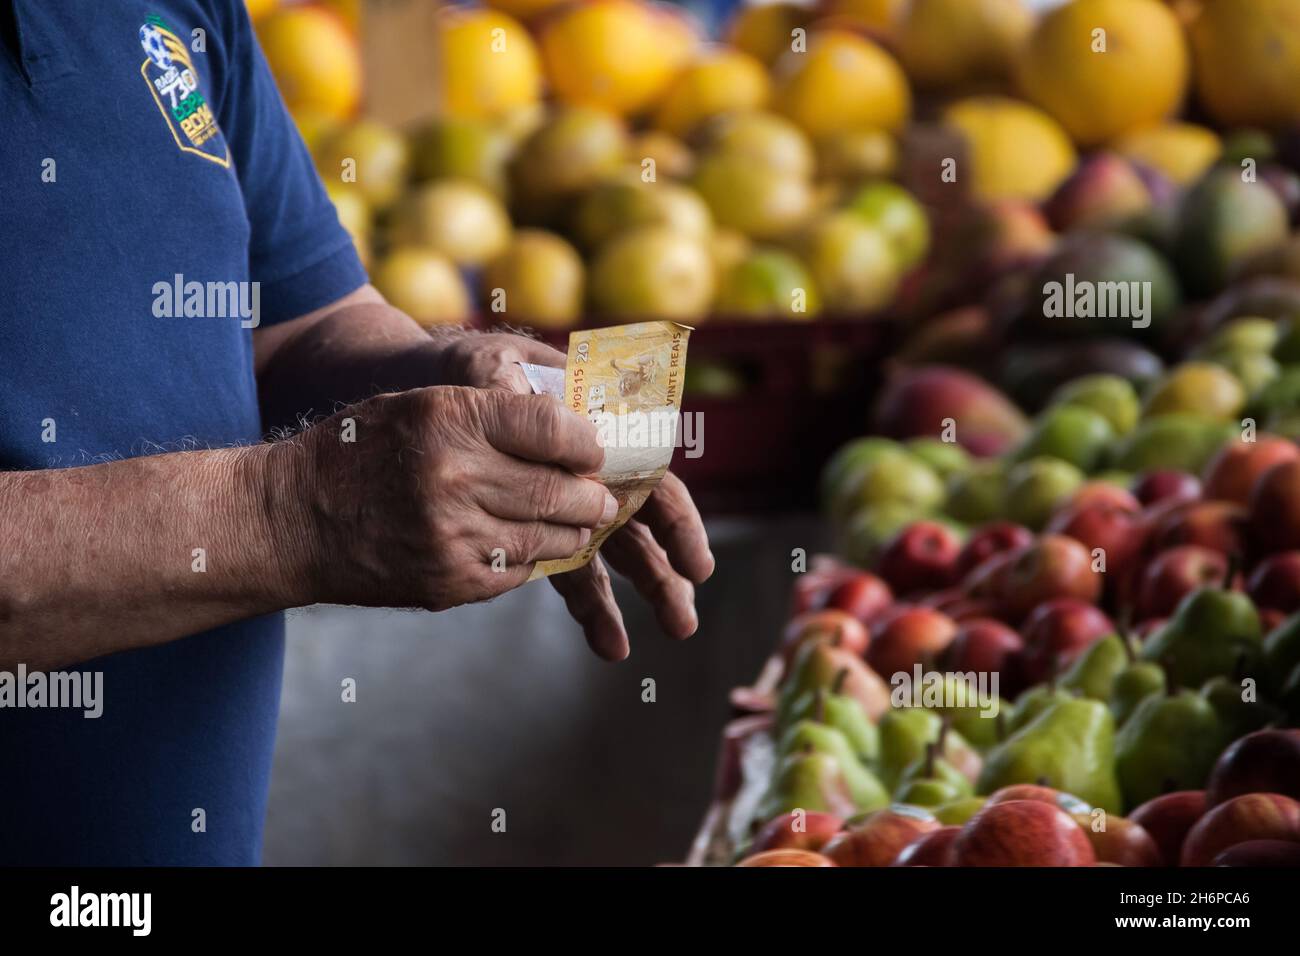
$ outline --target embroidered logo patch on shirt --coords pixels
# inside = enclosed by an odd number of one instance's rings
[[[229,153],[212,109],[199,88],[198,76],[188,49],[160,17],[151,14],[139,30],[140,43],[147,56],[141,66],[141,73],[178,146],[182,151],[192,153],[223,166],[229,166]]]

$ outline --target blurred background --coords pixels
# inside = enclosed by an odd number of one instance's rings
[[[634,656],[616,668],[595,663],[549,588],[534,584],[488,605],[433,615],[316,607],[293,614],[265,857],[269,864],[422,863],[658,863],[682,859],[712,796],[720,730],[733,712],[727,689],[753,680],[778,638],[789,609],[791,548],[830,549],[861,565],[917,517],[937,517],[959,531],[1006,512],[1038,531],[1055,503],[1087,479],[1123,484],[1156,466],[1198,472],[1243,409],[1281,436],[1300,433],[1300,263],[1300,6],[1292,0],[836,0],[667,4],[645,0],[492,0],[484,5],[411,0],[247,0],[268,61],[342,219],[383,294],[425,325],[509,323],[563,345],[570,328],[662,317],[692,324],[685,410],[704,413],[705,455],[673,463],[709,516],[720,572],[700,590],[701,632],[682,646],[661,639],[634,595],[624,594]],[[1046,289],[1069,275],[1088,282],[1149,282],[1149,325],[1135,329],[1125,317],[1057,316],[1044,309]],[[1051,437],[1058,385],[1093,375],[1096,408],[1133,407]],[[867,434],[903,443],[914,470],[891,482],[863,482]],[[967,423],[956,450],[935,440],[947,418]],[[357,679],[357,704],[339,703],[340,680]],[[490,832],[491,812],[506,809],[507,833]],[[657,702],[640,700],[645,677],[657,680]]]

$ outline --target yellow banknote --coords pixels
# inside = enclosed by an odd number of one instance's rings
[[[575,413],[592,420],[605,453],[604,467],[596,476],[619,501],[619,510],[613,522],[595,530],[586,547],[568,559],[537,562],[532,579],[573,570],[588,563],[608,536],[624,524],[642,506],[667,470],[676,444],[690,326],[662,321],[571,332],[563,378],[558,369],[524,365],[524,371],[535,392],[553,395]]]

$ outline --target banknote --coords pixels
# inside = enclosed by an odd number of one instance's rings
[[[667,320],[572,332],[570,337],[565,369],[520,363],[535,393],[552,395],[572,411],[592,420],[605,451],[605,462],[597,477],[619,501],[619,512],[611,523],[595,530],[586,546],[570,558],[538,562],[532,574],[532,579],[581,568],[591,560],[606,539],[637,512],[667,472],[676,442],[690,328]]]

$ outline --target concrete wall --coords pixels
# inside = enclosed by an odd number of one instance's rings
[[[659,634],[646,607],[624,581],[616,584],[634,646],[629,660],[614,666],[594,659],[551,588],[540,581],[490,603],[439,614],[319,607],[291,615],[285,683],[264,855],[267,865],[488,864],[642,865],[682,859],[710,797],[719,732],[728,716],[726,691],[755,675],[778,636],[786,611],[791,547],[816,548],[814,521],[711,525],[719,571],[698,593],[701,629],[688,643],[676,644]],[[356,679],[357,703],[342,703],[340,683],[346,676]],[[647,676],[656,680],[657,703],[642,703],[641,683]],[[506,833],[490,830],[494,807],[506,810]]]

